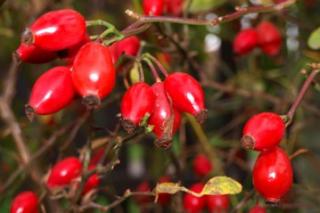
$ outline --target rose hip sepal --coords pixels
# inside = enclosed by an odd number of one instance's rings
[[[25,107],[26,114],[28,118],[32,120],[34,113],[41,115],[45,115],[54,113],[66,107],[73,100],[74,96],[74,90],[70,68],[62,66],[58,66],[47,71],[39,77],[33,86],[29,100],[28,104]]]
[[[242,146],[247,149],[252,149],[260,151],[269,149],[278,145],[284,135],[285,131],[285,123],[281,117],[277,114],[270,112],[264,112],[255,115],[248,120],[245,125],[243,129],[243,136],[241,140]]]
[[[171,145],[172,137],[175,133],[179,127],[181,122],[181,116],[179,112],[174,108],[165,90],[163,82],[158,82],[152,85],[152,90],[156,97],[153,112],[150,117],[148,123],[153,126],[153,131],[157,138],[156,142],[160,147],[167,148]]]
[[[207,111],[205,108],[205,103],[204,94],[203,90],[200,85],[199,82],[190,75],[186,73],[178,72],[169,75],[164,81],[165,89],[170,97],[174,105],[178,111],[182,112],[186,112],[191,114],[195,116],[201,124],[207,117]]]
[[[136,56],[140,48],[140,41],[138,37],[134,36],[130,36],[126,38],[111,45],[109,49],[110,49],[111,55],[112,55],[113,63],[116,63],[121,55],[123,54],[134,57]]]
[[[278,29],[273,23],[267,21],[263,21],[257,26],[256,30],[258,35],[258,44],[264,53],[270,56],[274,56],[278,54],[280,51],[281,46],[282,42],[281,34]]]
[[[63,187],[70,184],[72,181],[80,176],[82,169],[82,164],[80,160],[78,158],[74,157],[69,157],[60,161],[54,165],[49,173],[48,179],[47,180],[47,184],[48,188],[52,189],[56,188]]]
[[[205,177],[206,176],[211,172],[212,172],[213,167],[212,164],[208,158],[203,154],[199,154],[194,158],[193,163],[193,170],[195,174],[201,177]]]
[[[154,92],[151,87],[147,84],[143,82],[139,82],[131,86],[125,93],[122,99],[121,104],[121,123],[126,131],[131,132],[135,129],[146,116],[150,116],[154,110],[155,98]]]
[[[22,42],[16,51],[16,55],[17,54],[20,60],[26,63],[38,64],[45,63],[49,62],[53,60],[57,57],[57,54],[54,52],[45,50],[32,44],[28,45],[23,43]]]
[[[38,197],[36,194],[31,191],[25,191],[20,193],[19,193],[13,200],[11,204],[10,211],[10,213],[38,213],[39,202]]]
[[[143,7],[144,13],[145,15],[154,16],[158,16],[162,15],[164,8],[164,0],[143,0]]]
[[[243,55],[248,53],[255,48],[258,44],[258,35],[255,29],[249,28],[247,29],[245,29],[239,32],[234,39],[233,44],[233,52],[239,55]]]
[[[291,163],[286,153],[279,147],[276,147],[271,150],[261,152],[256,161],[253,171],[253,183],[254,187],[267,201],[272,202],[278,202],[290,189],[292,185],[293,179],[293,172],[292,168]]]
[[[43,49],[51,51],[57,51],[65,49],[73,46],[80,42],[83,38],[86,32],[86,25],[84,17],[76,11],[71,9],[62,9],[48,12],[44,14],[37,19],[33,23],[29,28],[27,28],[22,37],[22,42],[28,44],[32,44]]]
[[[108,48],[97,42],[88,42],[79,50],[74,60],[73,67],[72,77],[74,85],[79,94],[83,97],[83,102],[87,107],[92,108],[98,106],[103,98],[107,96],[111,92],[114,87],[115,83],[115,71],[110,52]]]
[[[210,212],[215,213],[219,213],[228,212],[229,207],[230,203],[230,200],[228,195],[207,195],[206,198],[207,204],[209,211]]]
[[[206,199],[205,196],[199,197],[197,197],[191,194],[187,193],[186,193],[183,198],[183,205],[186,212],[187,213],[198,213],[202,212],[202,211],[205,206]],[[199,193],[201,192],[204,186],[202,183],[196,183],[191,186],[190,189],[192,191]]]

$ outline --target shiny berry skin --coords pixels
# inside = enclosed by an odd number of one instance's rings
[[[62,187],[71,183],[71,181],[78,177],[81,173],[82,168],[82,164],[80,160],[78,158],[74,157],[69,157],[62,160],[55,164],[51,170],[47,181],[47,185],[49,188]]]
[[[156,97],[153,112],[149,120],[149,124],[153,126],[153,131],[157,137],[157,141],[160,146],[164,147],[168,147],[171,141],[173,136],[179,127],[181,122],[181,116],[179,112],[173,107],[173,104],[171,104],[164,87],[164,82],[158,82],[152,85],[152,90]]]
[[[134,196],[134,198],[138,204],[143,205],[147,203],[149,203],[153,201],[153,196],[143,195],[138,195]],[[135,191],[140,192],[151,192],[152,190],[148,182],[146,181],[144,181],[138,185]]]
[[[281,34],[276,26],[272,23],[267,21],[262,21],[256,28],[256,29],[258,36],[258,44],[264,53],[270,56],[274,56],[278,54],[280,51],[281,46],[282,42]]]
[[[190,75],[186,73],[178,72],[169,75],[164,81],[165,89],[172,100],[174,106],[181,112],[186,112],[196,116],[197,120],[201,123],[206,119],[207,111],[205,108],[205,103],[204,94],[203,90],[200,85],[199,82]]]
[[[165,2],[166,12],[171,15],[176,16],[180,16],[182,13],[183,8],[183,4],[184,0],[164,0]]]
[[[28,105],[26,105],[26,113],[28,116],[34,113],[41,115],[51,114],[56,112],[66,107],[73,99],[75,94],[71,76],[71,72],[69,68],[62,66],[58,66],[47,71],[40,76],[34,84],[31,93],[29,100]]]
[[[108,48],[97,42],[90,42],[83,45],[74,59],[72,77],[76,89],[80,95],[84,98],[84,102],[88,106],[93,107],[99,105],[101,100],[105,97],[111,92],[114,87],[115,83],[115,69],[112,60],[110,52]]]
[[[144,14],[150,16],[158,16],[162,15],[164,8],[164,0],[143,0],[143,6]]]
[[[260,206],[258,204],[256,205],[249,210],[249,213],[266,213],[266,209],[264,207]]]
[[[83,188],[83,190],[82,194],[85,194],[90,191],[97,188],[99,186],[100,182],[100,177],[96,174],[94,174],[90,176],[87,180]]]
[[[207,195],[206,198],[208,208],[210,213],[219,213],[228,212],[229,207],[230,203],[230,200],[228,195]]]
[[[110,46],[110,51],[112,54],[112,58],[114,63],[116,63],[121,55],[123,54],[134,57],[136,56],[140,48],[140,40],[138,37],[134,36],[130,36],[126,38],[117,42],[116,42]]]
[[[278,202],[290,189],[292,185],[293,179],[293,173],[291,163],[286,153],[279,147],[275,147],[274,149],[265,152],[261,152],[256,161],[253,171],[253,184],[255,188],[267,201],[272,202]]]
[[[167,205],[169,204],[167,203],[169,203],[171,199],[171,195],[166,193],[160,193],[158,197],[157,203],[159,203],[159,204],[164,206]],[[168,176],[162,176],[161,178],[160,176],[159,183],[162,183],[171,182],[171,178]]]
[[[195,174],[201,177],[204,177],[211,173],[213,168],[212,164],[209,159],[208,159],[206,155],[202,154],[199,154],[194,158],[193,163],[193,170]]]
[[[31,191],[26,191],[19,193],[14,199],[11,204],[10,211],[10,213],[38,213],[39,200],[37,195]]]
[[[234,39],[233,44],[233,52],[239,55],[243,55],[248,53],[255,48],[258,44],[258,35],[256,30],[251,28],[247,28],[249,29],[245,29],[239,32]]]
[[[139,124],[147,114],[151,115],[154,110],[155,98],[154,92],[151,87],[147,84],[143,82],[139,82],[130,87],[125,93],[122,99],[121,104],[121,112],[122,124],[125,129],[130,133],[135,127],[139,125]]]
[[[245,125],[243,129],[242,146],[248,149],[252,149],[260,151],[269,149],[279,144],[285,132],[285,124],[282,118],[277,114],[270,112],[264,112],[255,115],[248,120]]]
[[[27,63],[38,64],[45,63],[49,62],[53,60],[57,57],[57,54],[54,52],[48,51],[40,48],[32,44],[28,45],[23,43],[22,42],[16,51],[16,52],[20,60]]]
[[[86,32],[86,25],[84,17],[81,14],[74,10],[68,9],[63,9],[61,10],[57,10],[45,13],[33,22],[33,24],[27,29],[22,37],[22,41],[29,44],[33,44],[43,49],[51,51],[57,51],[65,49],[73,46],[80,42],[83,38]]]
[[[187,213],[198,213],[202,212],[203,208],[205,207],[206,201],[204,196],[200,197],[197,197],[191,194],[187,193],[186,193],[183,198],[183,205],[186,212]],[[200,193],[202,190],[204,186],[202,183],[196,183],[190,187],[190,190],[195,192]]]

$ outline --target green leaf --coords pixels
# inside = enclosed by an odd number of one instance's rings
[[[320,27],[318,28],[312,32],[310,36],[309,37],[308,42],[308,46],[312,49],[320,49]]]
[[[240,193],[242,190],[242,186],[240,183],[233,179],[225,176],[218,176],[212,178],[207,182],[202,191],[200,194],[203,195],[207,195],[226,194],[231,194],[231,195]]]
[[[196,13],[200,12],[207,11],[211,10],[225,3],[225,0],[193,0],[191,4],[188,9],[189,9],[189,12]],[[186,4],[187,6],[187,3]]]

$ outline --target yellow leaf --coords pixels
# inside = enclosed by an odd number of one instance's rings
[[[227,194],[237,194],[241,192],[242,190],[242,185],[238,182],[231,178],[224,176],[218,176],[212,178],[207,182],[202,191],[200,194],[205,195]]]

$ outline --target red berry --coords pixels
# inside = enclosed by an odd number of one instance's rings
[[[209,212],[214,213],[219,213],[228,212],[228,210],[230,203],[229,196],[227,195],[207,195],[206,198],[207,203],[209,211]]]
[[[213,167],[212,164],[208,158],[204,154],[200,154],[196,156],[193,161],[193,169],[194,173],[201,177],[207,176],[212,170]]]
[[[89,167],[95,167],[99,162],[103,156],[105,152],[105,148],[103,147],[101,148],[100,148],[93,153],[89,163]]]
[[[171,199],[171,195],[166,193],[160,193],[158,197],[158,198],[157,202],[161,205],[163,205],[163,206],[168,204],[169,203]],[[170,180],[172,179],[168,176],[162,176],[161,178],[160,176],[159,183],[164,183],[172,181]]]
[[[73,100],[74,96],[74,89],[71,76],[71,72],[69,68],[61,66],[58,66],[47,71],[39,77],[33,86],[29,100],[29,102],[26,106],[26,114],[31,117],[33,113],[44,115],[54,113],[64,108]]]
[[[180,72],[177,72],[170,75],[166,78],[164,82],[165,88],[167,92],[171,98],[175,107],[181,112],[186,112],[196,116],[199,122],[203,122],[206,118],[207,112],[204,105],[204,93],[198,81],[196,80],[189,74]]]
[[[72,76],[75,88],[84,99],[84,102],[89,106],[95,106],[99,105],[101,100],[111,92],[115,84],[115,71],[114,66],[112,62],[111,56],[108,48],[99,43],[95,42],[89,42],[82,47],[79,51],[74,60]]]
[[[137,195],[135,196],[134,197],[134,198],[138,204],[143,205],[147,203],[153,202],[152,201],[152,199],[153,197],[146,195]],[[150,192],[152,191],[150,186],[148,182],[146,181],[144,181],[138,185],[136,189],[137,192]]]
[[[153,84],[152,89],[156,97],[154,108],[153,112],[149,120],[149,124],[153,126],[153,131],[157,137],[159,145],[164,147],[168,147],[172,139],[172,135],[176,132],[180,125],[181,121],[181,115],[171,104],[164,87],[164,83],[160,82],[156,82],[158,83]]]
[[[38,210],[39,203],[38,198],[36,194],[30,191],[26,191],[18,194],[14,199],[11,204],[10,213],[36,213],[40,212]]]
[[[143,7],[144,13],[145,15],[154,16],[158,16],[162,15],[164,8],[164,0],[143,0]]]
[[[197,213],[201,212],[205,205],[206,198],[204,196],[202,197],[197,197],[191,194],[188,193],[184,195],[183,201],[184,209],[185,209],[187,213]],[[196,183],[190,187],[190,190],[195,192],[200,193],[202,190],[204,186],[202,183]]]
[[[255,29],[249,28],[247,29],[245,29],[239,32],[236,36],[233,43],[233,52],[239,55],[243,55],[248,53],[256,47],[258,43],[258,35]]]
[[[46,13],[39,17],[25,32],[22,39],[26,43],[35,45],[46,50],[55,51],[63,50],[79,43],[83,38],[86,32],[86,25],[84,17],[76,11],[69,9],[64,9],[60,10],[57,10]]]
[[[168,14],[172,14],[174,16],[180,16],[182,13],[183,8],[183,4],[184,0],[165,0],[166,11]]]
[[[22,42],[16,51],[21,61],[28,63],[38,64],[42,63],[46,63],[51,61],[55,59],[57,56],[55,52],[48,51],[40,48],[32,44],[28,45],[23,43]]]
[[[90,191],[98,187],[100,183],[100,177],[96,174],[94,174],[90,176],[87,180],[83,188],[83,190],[82,194],[85,194]]]
[[[285,132],[285,124],[282,118],[277,114],[269,112],[264,112],[255,115],[248,120],[245,125],[243,131],[242,143],[243,147],[260,151],[264,150],[269,149],[279,144]]]
[[[292,185],[293,177],[293,173],[291,163],[286,153],[279,147],[275,147],[274,149],[261,153],[256,161],[253,171],[253,184],[256,190],[267,200],[271,202],[278,202],[282,196],[284,196],[290,189]]]
[[[266,209],[264,207],[260,206],[258,204],[256,205],[249,210],[249,213],[266,213]]]
[[[267,21],[263,21],[258,25],[256,29],[258,36],[258,43],[264,53],[270,56],[273,56],[278,54],[280,50],[282,41],[281,34],[276,26],[272,23]]]
[[[116,42],[110,46],[110,51],[112,55],[113,62],[116,63],[120,56],[123,54],[134,57],[136,56],[140,48],[140,41],[138,37],[134,36],[130,36],[120,41]]]
[[[143,82],[139,82],[130,87],[126,92],[123,97],[121,103],[121,108],[122,124],[125,129],[130,132],[138,125],[147,114],[151,115],[154,109],[155,100],[155,96],[153,91],[151,87],[147,84]]]
[[[47,184],[49,188],[62,187],[71,183],[71,181],[78,177],[81,173],[82,168],[82,164],[78,158],[74,157],[69,157],[60,161],[56,164],[53,167],[50,172],[47,182]]]

